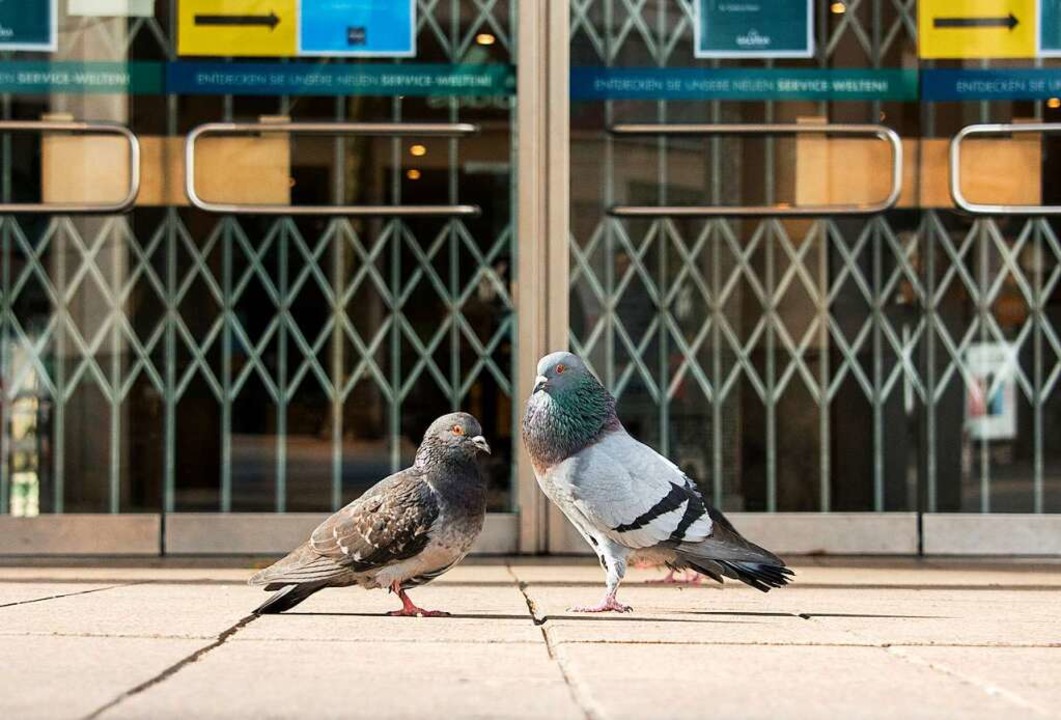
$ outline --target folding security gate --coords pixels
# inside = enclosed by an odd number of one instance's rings
[[[517,3],[447,0],[419,4],[413,16],[416,56],[405,59],[208,58],[180,33],[198,32],[177,2],[155,3],[151,15],[107,16],[58,5],[56,51],[0,50],[2,119],[0,371],[3,379],[0,454],[0,553],[271,553],[295,543],[322,515],[350,501],[372,483],[409,462],[424,429],[434,416],[458,408],[477,414],[492,442],[490,515],[480,550],[509,553],[519,547],[515,432],[519,395],[515,373],[520,332],[516,211],[522,163],[541,139],[517,129]],[[130,187],[124,196],[111,188],[121,177]],[[119,134],[127,149],[101,134]],[[534,85],[534,70],[518,81]]]
[[[807,59],[695,59],[699,0],[419,0],[415,15],[416,56],[406,60],[207,59],[179,55],[179,0],[145,17],[82,17],[61,6],[56,53],[0,52],[0,225],[0,425],[0,553],[254,553],[287,548],[321,517],[406,461],[430,418],[456,407],[477,413],[491,438],[491,512],[482,551],[579,552],[585,548],[539,494],[517,440],[520,408],[540,354],[567,345],[584,356],[618,397],[626,426],[679,463],[749,534],[784,552],[1060,553],[1061,467],[1057,282],[1061,272],[1054,159],[1061,99],[940,101],[918,96],[918,78],[936,71],[997,68],[1003,63],[918,60],[916,3],[869,0],[815,4],[812,53]],[[843,78],[842,97],[799,95],[821,81],[820,72]],[[762,80],[791,70],[785,85],[758,91]],[[740,97],[715,92],[724,80],[745,89]]]
[[[1055,392],[1061,361],[1057,332],[1059,262],[1052,141],[1059,100],[952,102],[918,95],[918,78],[937,70],[1011,68],[1014,62],[918,60],[918,4],[870,0],[809,4],[814,41],[806,58],[696,57],[703,29],[701,13],[751,12],[758,3],[608,1],[571,2],[571,346],[587,357],[618,398],[624,423],[696,476],[707,496],[773,547],[808,552],[1058,553],[1061,489],[1060,403]],[[868,139],[837,136],[852,122],[901,136],[901,149]],[[573,549],[579,542],[561,529],[552,546]],[[1006,512],[1018,536],[994,532]],[[802,3],[789,3],[777,15],[802,14]],[[1051,68],[1057,60],[1037,60],[1034,67]]]

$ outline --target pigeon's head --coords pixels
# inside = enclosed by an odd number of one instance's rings
[[[538,363],[533,394],[544,392],[557,399],[581,393],[590,388],[603,387],[578,356],[566,351],[560,351],[544,356]]]
[[[550,467],[585,447],[603,431],[622,427],[615,413],[615,399],[578,356],[568,352],[554,352],[539,360],[533,391],[527,403],[523,421],[523,435],[528,449],[537,466]]]
[[[430,448],[434,451],[458,454],[473,457],[481,453],[491,453],[490,448],[482,433],[482,429],[477,419],[468,413],[456,412],[444,415],[435,420],[425,433],[421,448]]]

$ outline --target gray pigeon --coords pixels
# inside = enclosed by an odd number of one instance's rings
[[[449,613],[423,610],[412,603],[405,590],[436,579],[464,558],[483,527],[486,508],[486,484],[476,462],[478,454],[491,452],[476,418],[466,413],[451,413],[436,419],[427,430],[411,467],[385,478],[318,526],[308,541],[276,563],[253,576],[248,583],[276,593],[254,611],[258,615],[287,611],[322,588],[358,585],[367,588],[387,588],[401,599],[404,608],[388,614],[402,616],[444,616]]]
[[[693,569],[722,583],[722,576],[738,579],[764,592],[787,584],[792,573],[778,557],[743,538],[720,512],[706,503],[693,482],[674,464],[628,434],[615,413],[615,399],[576,355],[560,351],[541,358],[537,367],[538,375],[523,418],[522,433],[539,485],[594,549],[606,573],[607,592],[600,605],[573,609],[581,612],[630,611],[615,598],[629,560],[662,564],[678,570]]]

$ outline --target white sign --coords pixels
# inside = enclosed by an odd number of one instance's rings
[[[96,17],[153,17],[155,0],[68,0],[67,12],[71,16]]]
[[[1014,371],[1017,360],[1014,347],[1007,343],[983,343],[971,345],[967,350],[965,360],[971,377],[966,392],[966,429],[970,438],[986,440],[1003,440],[1015,438],[1017,433],[1016,381]]]

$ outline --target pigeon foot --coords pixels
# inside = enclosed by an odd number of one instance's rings
[[[388,612],[387,615],[394,617],[449,617],[450,613],[442,611],[430,610],[426,610],[416,606],[401,587],[399,582],[395,581],[390,588],[390,591],[398,595],[403,604],[403,609]]]
[[[617,612],[631,612],[633,608],[617,601],[614,596],[607,596],[597,606],[579,606],[570,608],[570,612],[589,613],[595,613],[612,611]]]
[[[404,608],[400,610],[391,611],[387,613],[388,616],[397,617],[451,617],[450,613],[444,611],[430,610],[426,610],[415,606],[408,608]]]

